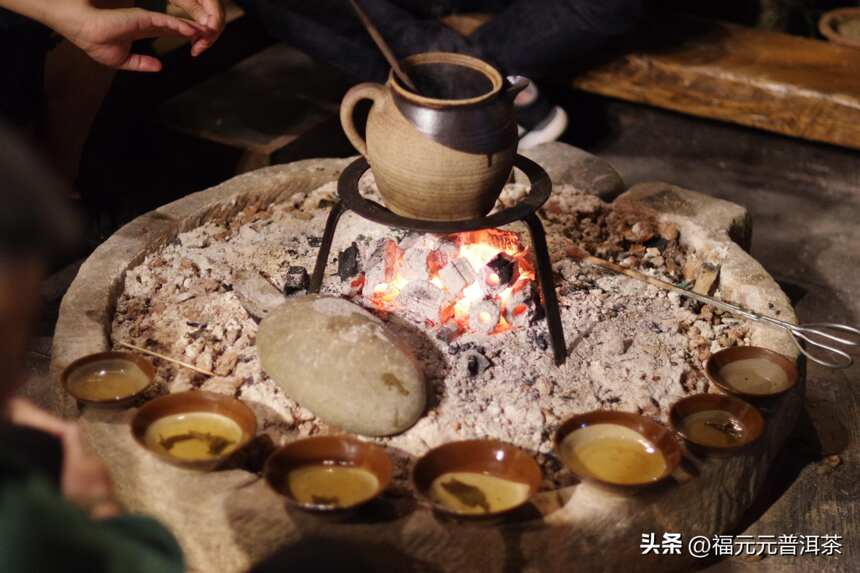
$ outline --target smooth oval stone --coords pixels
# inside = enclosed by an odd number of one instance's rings
[[[423,413],[426,401],[425,382],[413,356],[379,319],[359,306],[343,299],[314,296],[292,298],[276,309],[260,323],[256,344],[263,369],[290,397],[312,412],[323,421],[354,433],[373,436],[389,435],[401,432],[413,425]]]

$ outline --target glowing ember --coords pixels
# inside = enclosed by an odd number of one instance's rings
[[[495,334],[509,330],[515,325],[525,324],[536,301],[533,285],[535,274],[526,249],[517,233],[495,230],[485,230],[447,236],[409,235],[398,244],[391,240],[382,241],[369,256],[362,280],[356,283],[366,299],[378,309],[388,311],[401,310],[407,315],[430,326],[441,326],[459,332],[471,330]]]

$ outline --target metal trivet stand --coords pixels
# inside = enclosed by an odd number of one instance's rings
[[[449,234],[498,228],[517,221],[524,221],[529,229],[537,266],[537,276],[541,291],[550,338],[556,365],[562,365],[566,358],[566,346],[557,298],[553,282],[552,269],[543,226],[536,212],[550,197],[552,185],[548,175],[539,165],[518,154],[515,159],[515,167],[519,169],[528,177],[531,187],[527,196],[516,205],[485,217],[468,220],[445,222],[414,219],[397,215],[379,204],[361,196],[358,187],[360,178],[370,168],[365,158],[358,158],[347,167],[339,177],[337,191],[340,200],[332,208],[329,214],[308,292],[319,293],[333,240],[340,217],[348,209],[369,220],[386,226],[433,234]]]

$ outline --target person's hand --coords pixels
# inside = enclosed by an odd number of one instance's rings
[[[114,497],[113,483],[108,468],[99,457],[85,450],[78,425],[73,423],[63,435],[64,460],[61,485],[63,496],[68,500],[83,509],[94,519],[100,519],[112,517],[121,513],[121,509]]]
[[[111,517],[120,513],[121,509],[113,496],[113,485],[108,468],[99,457],[85,451],[78,424],[57,417],[39,408],[27,399],[16,397],[10,399],[7,404],[7,415],[10,422],[17,425],[32,427],[50,434],[61,440],[63,448],[63,464],[61,480],[61,488],[64,497],[87,512],[92,517],[96,519]]]
[[[189,15],[193,20],[208,30],[208,34],[194,41],[192,45],[191,54],[196,57],[214,44],[222,32],[225,24],[225,14],[221,0],[169,0],[169,3],[179,8]]]
[[[47,24],[86,53],[94,60],[107,66],[125,70],[155,72],[161,69],[161,62],[153,56],[131,53],[132,42],[141,39],[168,36],[186,37],[192,40],[192,51],[198,54],[212,43],[218,35],[207,27],[194,21],[136,8],[99,9],[91,5],[88,0],[69,0],[60,5]],[[196,0],[180,0],[191,4]]]

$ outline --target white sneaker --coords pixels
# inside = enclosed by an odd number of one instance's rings
[[[535,83],[530,80],[528,86],[517,95],[514,101],[515,111],[517,116],[519,141],[519,149],[528,149],[544,143],[557,140],[564,132],[568,125],[568,116],[564,109],[559,106],[554,106],[547,98],[542,97]],[[509,76],[508,80],[513,83],[518,80],[522,81],[522,76]]]

